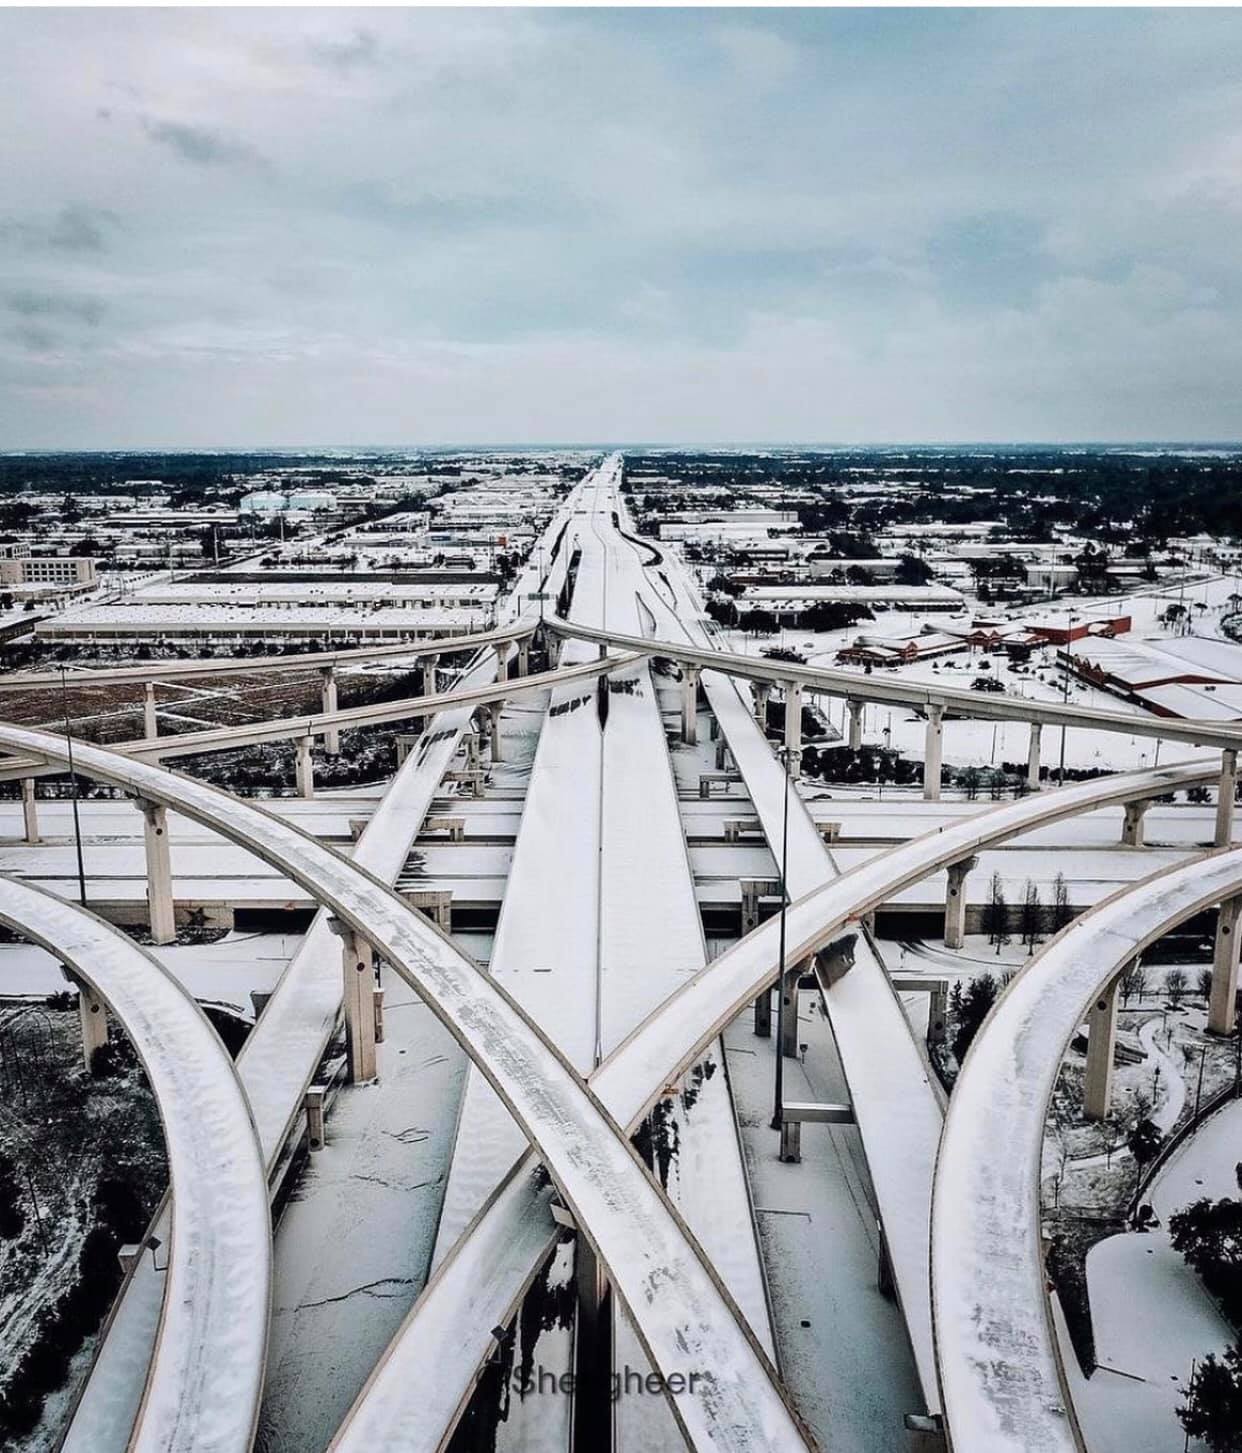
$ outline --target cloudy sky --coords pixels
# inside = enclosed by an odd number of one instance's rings
[[[297,10],[0,10],[0,448],[553,441],[837,441],[1009,439],[1242,438],[1242,11],[390,11]]]

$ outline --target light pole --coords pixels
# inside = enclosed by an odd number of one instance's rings
[[[789,800],[792,785],[789,770],[790,752],[786,744],[779,749],[784,785],[780,870],[780,903],[776,1056],[772,1128],[779,1131],[783,1129],[783,1067],[785,1000],[785,963],[788,895],[787,890],[787,867]]]
[[[81,836],[78,797],[78,789],[73,760],[73,743],[69,717],[66,670],[63,663],[60,668],[62,691],[62,704],[71,792],[71,804],[73,821],[80,903],[82,907],[86,907],[86,891],[83,852]]]

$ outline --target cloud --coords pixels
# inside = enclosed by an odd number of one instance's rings
[[[50,218],[36,221],[24,220],[0,223],[0,239],[11,239],[27,250],[36,251],[47,249],[69,254],[102,253],[108,248],[110,235],[120,224],[120,219],[111,209],[94,207],[83,204],[68,204]]]
[[[142,121],[143,130],[153,141],[170,149],[182,159],[194,165],[205,166],[263,163],[264,159],[255,148],[246,143],[233,140],[219,132],[207,127],[144,117]]]
[[[78,322],[97,328],[107,309],[98,299],[19,290],[6,296],[4,302],[8,310],[24,319],[42,318]]]
[[[328,38],[312,39],[308,45],[308,50],[314,63],[336,70],[345,71],[376,65],[379,58],[379,44],[373,32],[360,28],[353,31],[351,35],[344,39]]]

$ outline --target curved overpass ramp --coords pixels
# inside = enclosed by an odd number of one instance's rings
[[[1085,1447],[1066,1386],[1050,1316],[1040,1240],[1039,1165],[1049,1100],[1068,1044],[1099,993],[1149,944],[1196,913],[1242,890],[1242,849],[1231,847],[1158,874],[1107,899],[1064,930],[1010,983],[977,1035],[951,1098],[936,1169],[932,1227],[933,1316],[944,1409],[955,1453],[1078,1453]]]
[[[75,770],[175,809],[262,857],[302,886],[372,946],[421,996],[476,1063],[541,1157],[577,1223],[589,1237],[617,1292],[630,1310],[651,1363],[668,1378],[681,1373],[688,1384],[668,1397],[690,1446],[753,1453],[808,1447],[808,1439],[779,1387],[775,1372],[684,1225],[654,1184],[628,1140],[560,1054],[515,1004],[444,936],[388,887],[307,835],[228,794],[86,743],[74,745]],[[51,733],[2,726],[0,748],[68,764],[64,741]]]
[[[556,1234],[534,1156],[514,1164],[503,1184],[437,1270],[334,1441],[332,1453],[366,1453],[377,1447],[432,1453],[454,1421],[491,1346],[491,1328],[506,1321]],[[788,910],[787,968],[801,962],[895,892],[990,845],[1074,815],[1216,779],[1216,767],[1192,763],[1105,778],[1018,799],[891,850],[805,895]],[[653,1012],[598,1068],[589,1083],[611,1115],[632,1133],[663,1090],[756,995],[778,977],[779,921],[773,917],[723,954]],[[931,1333],[925,1261],[920,1287],[922,1306],[909,1309]],[[927,1246],[929,1228],[924,1214],[919,1241]],[[848,973],[833,992],[850,984]]]
[[[227,1052],[196,1004],[154,957],[104,921],[52,895],[11,879],[0,878],[0,922],[53,954],[103,998],[127,1032],[147,1072],[164,1128],[173,1190],[172,1225],[158,1334],[129,1448],[136,1453],[249,1453],[256,1423],[263,1379],[271,1284],[271,1234],[264,1166],[248,1104]]]

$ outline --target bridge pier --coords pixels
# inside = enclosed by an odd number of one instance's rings
[[[1088,1015],[1088,1047],[1084,1086],[1084,1114],[1088,1120],[1103,1121],[1110,1113],[1112,1090],[1120,980],[1118,976],[1098,997]]]
[[[486,709],[488,721],[490,752],[492,763],[496,764],[503,761],[503,745],[500,727],[501,718],[504,708],[504,702],[494,702],[487,705]]]
[[[770,1037],[772,1020],[771,1005],[771,987],[769,986],[756,997],[753,1004],[754,1016],[754,1034],[759,1037]]]
[[[946,979],[912,976],[891,975],[891,981],[894,991],[900,993],[926,993],[929,997],[926,1043],[932,1046],[945,1041],[949,984]]]
[[[978,859],[973,856],[950,865],[947,870],[947,883],[944,928],[944,943],[946,948],[961,949],[964,943],[966,907],[966,898],[964,887],[967,874],[977,865]]]
[[[103,1001],[93,988],[81,980],[77,980],[79,991],[78,1003],[83,1056],[86,1069],[91,1071],[94,1052],[108,1042],[109,1028],[106,1008]]]
[[[936,801],[940,800],[944,706],[929,704],[927,708],[927,720],[925,736],[925,750],[923,796],[925,800]]]
[[[496,658],[496,678],[498,682],[506,681],[510,646],[508,642],[499,642],[494,647]]]
[[[683,666],[682,693],[682,741],[688,744],[697,743],[697,703],[698,689],[701,671],[697,666]]]
[[[1034,720],[1029,726],[1027,776],[1027,786],[1029,791],[1039,791],[1041,784],[1041,763],[1040,756],[1042,724]]]
[[[741,899],[741,936],[744,937],[759,926],[759,900],[761,896],[780,892],[779,883],[767,880],[740,879],[739,884]]]
[[[518,643],[516,656],[517,666],[516,676],[523,677],[529,674],[530,668],[530,638],[524,638]]]
[[[431,655],[422,658],[422,688],[421,695],[426,696],[433,696],[437,694],[438,686],[438,673],[439,655]]]
[[[1232,1033],[1235,1027],[1237,994],[1239,973],[1239,918],[1242,911],[1242,896],[1236,896],[1220,904],[1217,919],[1207,1028],[1209,1032],[1224,1035]]]
[[[782,1035],[781,1050],[786,1058],[799,1058],[798,1026],[799,982],[804,973],[813,972],[813,956],[784,973],[782,977],[782,999],[781,1022]]]
[[[322,711],[326,714],[335,713],[338,709],[338,698],[337,683],[334,666],[328,666],[322,670]],[[325,751],[330,755],[338,755],[340,750],[340,728],[334,726],[326,729],[324,736]]]
[[[756,720],[762,731],[767,729],[767,704],[770,697],[772,688],[769,683],[756,681],[752,683],[754,695],[754,712]]]
[[[21,783],[21,795],[24,829],[24,841],[30,844],[36,844],[40,842],[37,800],[35,793],[35,778],[22,778]]]
[[[144,817],[144,838],[146,862],[149,925],[154,944],[167,944],[175,941],[176,934],[171,872],[170,848],[167,827],[167,811],[164,805],[139,798],[136,803]]]
[[[157,707],[154,682],[147,681],[144,685],[143,715],[144,723],[144,739],[149,740],[155,739],[158,734]]]
[[[575,1243],[576,1330],[574,1350],[575,1390],[573,1417],[573,1448],[606,1450],[611,1447],[612,1406],[609,1379],[612,1368],[612,1324],[609,1283],[593,1247],[579,1227]]]
[[[342,943],[342,965],[343,1005],[346,1035],[348,1081],[355,1084],[375,1080],[377,1076],[374,955],[372,947],[341,920],[334,917],[329,920],[332,930],[340,936]]]
[[[1214,846],[1225,846],[1231,843],[1238,772],[1237,749],[1227,749],[1222,752],[1221,769],[1216,808]]]
[[[296,789],[299,797],[311,799],[315,796],[312,754],[312,738],[307,735],[296,739],[296,758],[295,767]]]
[[[800,769],[802,734],[802,708],[803,688],[800,682],[791,682],[786,685],[784,693],[785,711],[785,732],[786,766],[789,775],[796,776]]]
[[[860,751],[862,744],[863,715],[865,704],[862,700],[847,699],[848,731],[848,745],[850,750],[855,752]]]
[[[1144,845],[1144,818],[1150,804],[1150,800],[1141,800],[1125,804],[1121,841],[1122,845],[1140,847]]]

